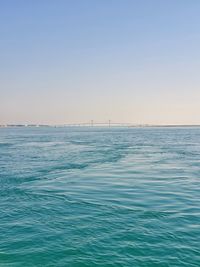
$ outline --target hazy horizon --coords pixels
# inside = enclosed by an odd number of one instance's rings
[[[200,58],[199,48],[200,44],[200,5],[200,1],[172,0],[162,2],[157,0],[147,1],[118,0],[114,1],[98,1],[86,0],[66,1],[62,0],[58,1],[49,0],[37,1],[10,0],[0,2],[0,30],[1,34],[0,51],[0,124],[53,124],[84,123],[93,120],[97,122],[105,122],[109,120],[123,123],[165,125],[196,125],[200,124],[200,78],[199,74]]]

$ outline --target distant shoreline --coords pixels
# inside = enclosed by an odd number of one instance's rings
[[[10,124],[0,125],[0,128],[19,128],[17,127],[27,128],[34,127],[32,128],[49,127],[53,128],[66,127],[108,127],[106,128],[115,127],[119,127],[138,128],[153,128],[151,127],[158,128],[166,128],[189,127],[200,127],[200,125],[196,124],[198,125],[192,124],[194,125],[187,125],[172,124],[160,125],[142,124],[116,123],[109,123],[111,124],[105,123],[95,123],[92,125],[89,123],[76,123],[72,124],[62,124],[58,125],[40,124]]]

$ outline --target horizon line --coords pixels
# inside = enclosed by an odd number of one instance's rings
[[[70,123],[53,124],[45,123],[16,123],[0,124],[1,129],[2,128],[11,127],[56,127],[95,127],[99,126],[108,127],[118,127],[116,126],[123,127],[200,127],[200,124],[159,124],[139,123],[128,123],[110,122],[112,121],[106,122],[96,122],[92,121],[90,122]]]

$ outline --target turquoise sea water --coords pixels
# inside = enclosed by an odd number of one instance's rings
[[[98,128],[94,127],[48,128],[0,128],[0,267],[59,266],[80,267],[93,266],[162,267],[173,266],[200,267],[200,128]]]

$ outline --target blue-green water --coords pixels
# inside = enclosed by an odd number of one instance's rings
[[[99,266],[162,267],[173,266],[200,267],[200,128],[80,128],[0,128],[0,266],[7,267],[28,266],[65,266],[74,267]]]

